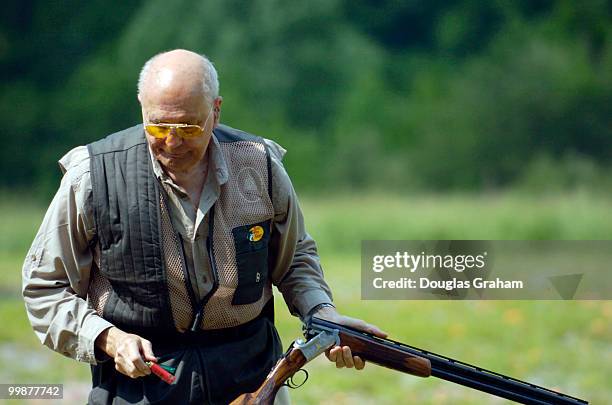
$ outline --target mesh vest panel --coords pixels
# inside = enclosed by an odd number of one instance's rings
[[[267,246],[262,246],[258,251],[236,251],[236,237],[232,231],[237,227],[262,226],[266,236],[270,234],[274,210],[269,192],[269,162],[264,142],[248,141],[237,141],[235,142],[220,142],[221,148],[228,167],[228,181],[222,186],[220,198],[215,205],[213,233],[213,254],[219,278],[219,287],[205,307],[201,327],[205,329],[225,328],[239,325],[257,317],[266,303],[272,296],[271,283],[268,276],[268,267],[254,269],[248,266],[238,269],[237,255],[253,255],[264,254],[262,250],[267,250]],[[239,279],[238,270],[247,272],[254,277],[250,280],[254,285],[262,283],[262,296],[253,303],[232,305]]]

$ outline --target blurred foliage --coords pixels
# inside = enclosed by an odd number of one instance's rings
[[[208,54],[219,70],[224,106],[222,119],[227,124],[277,140],[290,150],[285,162],[298,187],[315,190],[376,187],[393,189],[466,190],[496,189],[516,184],[533,189],[552,185],[562,188],[586,185],[601,188],[588,174],[604,180],[610,176],[612,144],[612,3],[602,0],[531,0],[476,2],[465,0],[428,1],[314,0],[309,2],[212,0],[179,0],[169,7],[166,1],[124,1],[109,7],[108,2],[54,2],[11,0],[4,3],[0,31],[0,117],[5,123],[4,146],[0,151],[0,187],[35,187],[39,194],[48,195],[57,185],[60,170],[53,170],[56,161],[71,148],[137,123],[140,115],[135,93],[138,71],[148,58],[161,51],[181,47]]]

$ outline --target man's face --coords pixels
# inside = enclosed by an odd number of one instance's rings
[[[204,158],[213,129],[217,122],[218,116],[215,109],[220,101],[216,99],[212,106],[202,97],[189,97],[181,99],[176,97],[172,100],[141,100],[143,117],[145,125],[149,123],[154,124],[160,123],[177,124],[194,124],[203,128],[202,134],[193,138],[183,138],[178,136],[176,128],[173,128],[165,139],[158,139],[145,131],[149,143],[153,154],[168,173],[173,174],[187,173],[192,169]]]

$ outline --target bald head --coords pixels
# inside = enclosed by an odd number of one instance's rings
[[[203,99],[209,106],[217,98],[219,89],[217,73],[213,65],[206,57],[187,50],[178,49],[158,54],[147,61],[140,73],[138,85],[138,95],[141,103],[157,102],[161,100],[165,103],[172,104],[189,100]]]

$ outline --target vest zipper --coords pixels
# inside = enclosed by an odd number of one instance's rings
[[[214,204],[209,211],[209,230],[206,243],[208,256],[213,278],[213,285],[211,289],[203,298],[198,305],[190,330],[193,332],[197,331],[202,321],[204,308],[212,296],[216,291],[218,289],[219,283],[217,268],[215,263],[213,251],[214,247],[213,244],[214,214]]]

